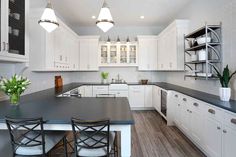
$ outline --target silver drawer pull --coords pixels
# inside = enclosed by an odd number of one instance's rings
[[[223,130],[223,133],[227,133],[227,131],[225,130]]]
[[[220,130],[221,129],[218,125],[217,129]]]
[[[200,105],[197,103],[193,103],[194,106],[198,107]]]
[[[231,123],[236,124],[236,119],[231,119]]]
[[[183,101],[187,101],[187,99],[185,98],[183,98]]]
[[[176,93],[175,97],[178,98],[178,95]]]
[[[215,114],[215,110],[211,109],[209,109],[208,112],[212,114]]]

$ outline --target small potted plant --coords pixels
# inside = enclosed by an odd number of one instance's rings
[[[107,72],[102,72],[101,75],[102,79],[102,83],[106,84],[107,82],[108,84],[108,79],[109,73]]]
[[[231,88],[229,87],[229,83],[231,79],[234,75],[235,73],[236,75],[236,71],[234,71],[231,75],[228,67],[228,64],[224,69],[222,75],[217,68],[213,66],[213,67],[217,73],[217,76],[220,80],[221,86],[222,86],[219,91],[220,97],[221,100],[224,101],[229,101],[231,96]]]
[[[15,75],[14,75],[9,79],[3,78],[0,82],[0,91],[1,89],[4,93],[10,97],[10,103],[14,105],[18,105],[18,104],[20,100],[20,96],[26,89],[31,82],[26,78],[21,76]]]

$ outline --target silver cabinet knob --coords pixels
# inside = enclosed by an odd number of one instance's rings
[[[186,98],[182,98],[184,99],[182,100],[186,102],[188,100]]]
[[[225,130],[223,130],[223,133],[227,133],[227,131]]]
[[[218,125],[217,129],[220,130],[221,129]]]
[[[209,109],[208,112],[212,114],[215,114],[215,110],[211,109]]]

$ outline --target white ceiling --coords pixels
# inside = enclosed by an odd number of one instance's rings
[[[160,26],[165,25],[172,21],[175,17],[191,0],[106,0],[109,6],[114,20],[116,25],[121,26]],[[98,16],[101,7],[104,0],[51,0],[53,6],[57,13],[58,13],[72,26],[80,27],[81,26],[95,26],[96,19],[91,18],[92,15]],[[138,18],[142,15],[146,17],[143,19]]]

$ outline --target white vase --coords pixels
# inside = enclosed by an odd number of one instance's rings
[[[219,89],[220,99],[223,101],[229,101],[231,96],[231,88],[226,88],[222,87]]]
[[[108,82],[108,79],[102,79],[102,83],[105,84],[109,83]]]

